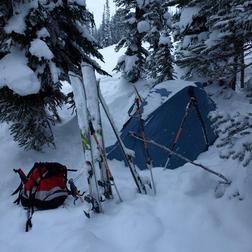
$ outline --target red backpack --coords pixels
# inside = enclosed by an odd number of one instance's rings
[[[67,167],[58,163],[49,163],[35,163],[33,167],[30,171],[27,176],[24,173],[21,169],[13,170],[20,175],[21,180],[21,184],[17,189],[12,195],[19,193],[18,198],[13,202],[18,204],[21,203],[28,211],[27,215],[26,232],[32,227],[31,219],[34,212],[34,208],[39,209],[51,209],[56,208],[63,204],[69,193],[69,191],[67,188]]]

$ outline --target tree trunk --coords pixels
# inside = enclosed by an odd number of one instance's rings
[[[234,58],[233,68],[232,79],[230,83],[230,86],[235,92],[236,88],[237,77],[238,65],[238,55],[235,55]]]
[[[245,87],[245,82],[244,84],[245,80],[245,67],[244,56],[244,52],[243,48],[242,48],[240,56],[240,69],[241,67],[240,76],[240,87],[243,88]]]

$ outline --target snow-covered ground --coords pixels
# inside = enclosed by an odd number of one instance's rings
[[[73,206],[73,199],[69,197],[63,207],[53,210],[35,212],[33,219],[33,229],[25,234],[24,227],[26,219],[26,211],[11,202],[16,198],[9,196],[19,183],[19,178],[11,169],[22,167],[27,173],[35,161],[58,161],[72,168],[79,168],[79,173],[68,174],[75,179],[83,170],[83,162],[78,128],[76,119],[65,107],[61,112],[64,122],[55,128],[57,150],[48,149],[43,153],[22,151],[12,139],[5,124],[0,124],[0,154],[1,166],[0,189],[0,251],[13,252],[33,251],[40,252],[71,252],[98,252],[102,251],[119,252],[203,252],[252,252],[252,178],[251,167],[244,168],[235,160],[223,160],[219,158],[219,150],[214,146],[199,156],[198,161],[212,169],[221,172],[234,182],[227,188],[223,197],[216,199],[214,191],[218,181],[215,177],[194,166],[187,164],[175,170],[154,169],[154,176],[157,188],[157,196],[137,194],[135,186],[128,170],[123,163],[114,160],[109,162],[124,203],[118,203],[116,196],[114,201],[108,201],[103,204],[104,213],[97,215],[90,219],[86,218],[83,212],[85,203],[78,203]],[[134,98],[134,90],[125,82],[121,80],[119,74],[113,74],[113,77],[101,77],[102,91],[119,128],[127,118],[127,111]],[[247,100],[237,95],[232,100],[221,99],[216,87],[209,87],[209,91],[217,101],[220,108],[226,111],[230,109],[240,111],[251,110]],[[113,46],[102,50],[106,62],[105,69],[111,73],[118,57],[113,51]],[[105,140],[107,144],[112,144],[114,137],[108,123],[104,118]],[[84,173],[77,182],[80,190],[85,190],[87,186]],[[146,94],[145,88],[148,83],[141,82],[136,84],[142,94]],[[241,192],[239,197],[235,197],[237,191]],[[149,176],[148,171],[140,173]]]

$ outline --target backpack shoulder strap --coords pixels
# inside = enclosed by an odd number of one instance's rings
[[[21,181],[18,187],[17,188],[11,195],[14,195],[18,193],[20,194],[21,189],[22,190],[23,185],[27,180],[27,178],[25,174],[22,170],[22,169],[19,168],[18,170],[14,169],[13,170],[14,172],[19,174]],[[15,201],[12,203],[16,204],[19,204],[20,202],[20,195],[19,195]]]

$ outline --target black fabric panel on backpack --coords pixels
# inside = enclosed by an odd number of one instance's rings
[[[67,167],[59,163],[55,163],[57,162],[53,163],[42,163],[43,165],[41,166],[46,167],[47,167],[48,172],[46,176],[44,177],[49,177],[58,175],[58,174],[63,172],[65,176],[66,180],[67,178]]]
[[[43,210],[49,209],[53,209],[58,207],[63,204],[66,198],[67,198],[67,194],[66,196],[58,196],[55,198],[49,201],[42,201],[34,199],[34,204],[36,207],[37,208]]]

